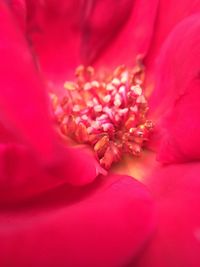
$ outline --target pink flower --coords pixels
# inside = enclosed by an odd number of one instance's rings
[[[198,211],[200,203],[198,174],[199,170],[199,108],[198,104],[199,72],[199,43],[200,21],[199,17],[200,1],[180,1],[148,0],[92,1],[33,1],[13,0],[0,2],[0,51],[1,55],[0,76],[0,83],[2,87],[0,98],[1,116],[1,167],[0,171],[1,199],[0,243],[1,249],[0,262],[2,266],[72,266],[143,266],[153,267],[170,266],[199,266],[199,228],[200,218]],[[148,95],[155,86],[150,98],[150,117],[156,121],[156,129],[149,145],[157,155],[159,163],[155,162],[152,151],[148,153],[150,160],[144,160],[145,168],[141,183],[127,176],[110,174],[105,177],[100,175],[103,171],[91,154],[83,148],[79,149],[64,145],[55,131],[50,115],[47,95],[49,88],[57,88],[56,93],[61,95],[63,82],[67,79],[71,79],[75,68],[81,63],[94,65],[100,71],[105,68],[109,69],[123,63],[132,66],[138,54],[143,54],[147,68],[146,86]],[[137,178],[137,162],[127,166]]]

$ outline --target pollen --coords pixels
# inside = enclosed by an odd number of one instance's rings
[[[116,162],[120,161],[124,154],[129,154],[135,157],[139,157],[150,137],[154,124],[151,120],[147,119],[148,103],[143,90],[144,70],[143,65],[139,64],[132,69],[123,65],[118,67],[111,73],[102,75],[97,74],[92,66],[86,67],[81,65],[76,69],[74,81],[66,81],[63,86],[66,94],[60,99],[55,95],[51,93],[50,97],[52,102],[55,120],[60,130],[61,134],[72,139],[77,143],[86,144],[92,147],[96,157],[103,168],[108,169]]]

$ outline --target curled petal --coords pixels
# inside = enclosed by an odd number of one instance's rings
[[[152,240],[149,245],[141,256],[135,267],[174,267],[179,266],[184,267],[193,266],[195,267],[200,265],[200,257],[199,253],[200,243],[200,215],[198,211],[200,208],[200,178],[199,180],[200,167],[200,163],[189,163],[185,164],[180,164],[157,168],[147,182],[149,188],[154,193],[154,197],[157,203],[158,213],[158,228]]]
[[[0,212],[0,245],[1,249],[0,262],[1,266],[15,266],[26,267],[31,261],[31,265],[40,267],[45,266],[93,266],[98,267],[107,266],[111,267],[122,266],[126,266],[140,251],[151,235],[155,225],[155,221],[154,204],[146,188],[138,182],[129,177],[113,175],[106,178],[102,178],[90,185],[83,188],[63,187],[30,202],[20,206],[16,206]]]
[[[163,47],[157,63],[157,85],[151,99],[151,107],[155,112],[155,117],[158,121],[157,126],[158,136],[160,136],[158,156],[158,159],[163,162],[175,162],[180,161],[195,160],[200,158],[200,123],[199,125],[200,109],[199,103],[200,95],[200,75],[200,25],[199,14],[190,17],[181,22],[168,37]]]

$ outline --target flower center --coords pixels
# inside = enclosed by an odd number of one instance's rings
[[[74,82],[65,82],[64,87],[66,90],[66,95],[60,100],[55,94],[51,94],[56,121],[59,126],[61,133],[79,143],[89,144],[93,148],[94,152],[102,167],[109,169],[113,163],[119,161],[124,153],[127,153],[137,157],[141,154],[141,150],[145,145],[153,128],[153,122],[146,118],[148,108],[147,101],[144,95],[142,86],[144,77],[144,68],[141,63],[131,70],[124,66],[120,66],[115,69],[112,74],[97,75],[92,67],[79,66],[76,70],[75,74],[76,78]]]

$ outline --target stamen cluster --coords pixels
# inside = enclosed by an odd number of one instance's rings
[[[77,142],[87,144],[93,147],[94,152],[102,167],[109,169],[114,162],[118,162],[125,152],[134,156],[139,156],[143,147],[148,139],[153,126],[152,121],[147,120],[146,116],[148,109],[147,102],[143,92],[142,85],[144,74],[144,70],[142,65],[137,65],[134,69],[130,70],[124,66],[118,66],[110,76],[105,74],[101,76],[97,75],[92,67],[79,66],[75,73],[76,78],[74,82],[67,82],[63,85],[66,90],[66,94],[62,99],[58,99],[55,95],[51,95],[53,103],[55,117],[62,133],[66,136],[71,138]]]

